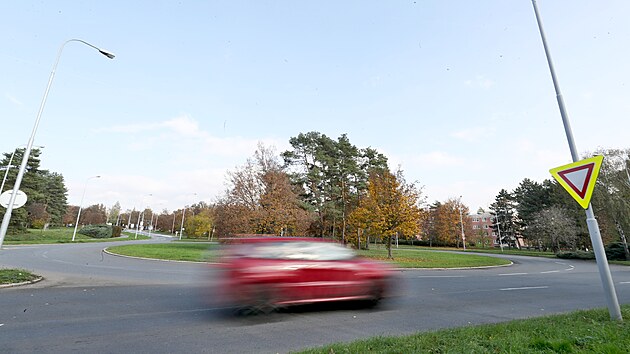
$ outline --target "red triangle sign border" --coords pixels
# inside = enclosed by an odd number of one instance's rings
[[[585,165],[584,165],[563,171],[559,171],[558,174],[581,198],[585,198],[585,197],[593,170],[595,166],[595,163],[590,163]],[[579,188],[572,183],[571,181],[566,175],[573,172],[579,171],[584,169],[588,169],[587,174],[585,178],[583,186]]]

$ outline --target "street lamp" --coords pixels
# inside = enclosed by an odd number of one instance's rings
[[[141,206],[142,210],[142,212],[141,214],[139,210],[138,212],[138,216],[135,234],[135,238],[136,240],[138,235],[140,224],[140,218],[142,214],[142,222],[144,222],[144,212],[145,206],[144,208],[146,198],[153,196],[151,195],[153,194],[148,194],[143,198]]]
[[[459,201],[459,210],[460,218],[461,234],[463,245],[463,249],[466,250],[466,243],[464,230],[462,212],[462,207],[461,200],[462,196],[460,196]]]
[[[32,132],[26,147],[13,189],[7,208],[0,227],[0,249],[1,247],[7,231],[16,197],[18,193],[26,167],[30,153],[32,149],[35,135],[38,127],[48,94],[50,90],[55,73],[58,64],[63,50],[66,44],[70,42],[79,42],[95,49],[100,53],[112,60],[115,56],[113,54],[103,49],[101,49],[85,41],[78,39],[71,39],[64,42],[61,46],[59,50],[48,81],[41,104],[40,105]]]
[[[22,145],[18,147],[13,151],[13,152],[6,167],[5,173],[4,176],[2,183],[0,187],[0,193],[2,193],[8,174],[10,167],[16,167],[11,165],[11,164],[13,160],[14,156],[18,149],[27,145]],[[35,146],[35,147],[40,149],[44,147],[45,146]]]
[[[183,229],[185,215],[187,207],[188,206],[185,206],[183,211],[181,224],[180,228],[179,241],[180,239],[181,241],[184,228]],[[198,194],[196,193],[191,194],[195,196]]]
[[[86,191],[87,187],[87,184],[90,179],[98,178],[102,177],[100,175],[96,175],[88,178],[86,180],[82,196],[80,203],[77,217],[73,233],[72,240],[73,241],[75,241],[75,238],[79,221],[80,216],[82,208],[82,206]]]

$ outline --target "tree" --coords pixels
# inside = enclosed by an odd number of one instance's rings
[[[282,155],[285,166],[290,173],[291,181],[295,186],[308,211],[316,213],[318,217],[313,229],[321,237],[327,232],[332,233],[333,237],[338,230],[341,235],[341,240],[345,242],[347,221],[349,213],[358,206],[359,200],[366,190],[369,172],[374,169],[387,169],[387,159],[372,148],[359,149],[350,142],[346,134],[342,134],[336,141],[318,132],[309,132],[290,139],[292,150],[285,151]]]
[[[304,234],[308,231],[312,218],[299,198],[273,149],[260,144],[253,158],[248,159],[245,165],[229,173],[228,188],[225,195],[216,205],[216,223],[219,235],[224,236],[232,233],[285,234]]]
[[[29,218],[29,222],[32,228],[41,229],[45,228],[48,223],[50,219],[50,215],[46,210],[46,205],[41,203],[31,203],[27,208]]]
[[[120,204],[117,200],[116,203],[110,208],[108,212],[107,223],[111,223],[112,225],[116,225],[119,220],[119,216],[121,215],[121,206]]]
[[[414,237],[419,234],[422,215],[419,205],[421,193],[414,183],[406,183],[401,170],[395,175],[385,169],[384,171],[373,171],[369,178],[367,195],[362,199],[358,208],[353,212],[359,215],[353,215],[350,219],[359,220],[364,220],[366,225],[375,233],[380,235],[385,239],[388,252],[388,258],[393,259],[391,251],[392,239],[397,236],[405,238]]]
[[[597,216],[600,227],[603,240],[608,243],[618,240],[622,242],[626,259],[630,260],[630,251],[628,250],[627,235],[630,231],[630,149],[623,150],[619,149],[601,149],[595,152],[604,157],[596,187],[593,194],[592,204]]]
[[[63,176],[57,173],[39,169],[40,165],[40,161],[39,157],[42,152],[38,149],[32,149],[28,159],[25,173],[20,188],[29,197],[24,208],[14,209],[11,219],[9,232],[22,231],[29,227],[34,223],[38,226],[43,222],[42,228],[47,224],[60,225],[63,223],[63,217],[67,208],[67,190],[65,186]],[[11,189],[15,182],[19,168],[11,168],[8,172],[5,186],[5,190]],[[12,164],[22,160],[25,149],[16,149]],[[0,164],[7,166],[13,152],[9,153],[4,153],[4,157]],[[0,207],[0,217],[4,216],[4,209]]]
[[[468,215],[469,210],[458,199],[450,198],[444,203],[437,201],[430,207],[430,246],[434,243],[441,245],[455,245],[459,247],[461,239],[461,221],[468,221],[463,219],[463,215]],[[468,227],[464,223],[464,229]],[[460,211],[462,216],[460,219]]]
[[[198,213],[188,217],[185,221],[185,229],[187,237],[198,238],[208,236],[212,229],[213,225],[213,218],[212,211],[208,208],[204,208],[198,212]]]
[[[547,190],[539,183],[526,178],[525,178],[513,192],[512,197],[515,203],[515,207],[518,217],[517,225],[519,226],[518,231],[526,238],[533,235],[529,235],[528,225],[533,222],[537,213],[550,206],[551,204],[550,196]]]
[[[510,247],[516,247],[517,233],[518,228],[515,213],[514,199],[512,195],[503,188],[495,198],[495,202],[491,204],[490,209],[492,214],[494,215],[493,230],[497,235],[498,241],[501,245],[506,244]]]
[[[95,204],[82,209],[79,222],[79,225],[93,225],[104,224],[107,218],[106,207],[102,204]],[[76,214],[75,216],[75,222],[76,220]]]
[[[531,231],[529,238],[536,241],[540,248],[551,248],[555,253],[564,248],[576,249],[578,237],[577,236],[577,228],[573,219],[567,213],[565,209],[557,206],[552,206],[536,213],[532,216],[532,220],[528,226]]]

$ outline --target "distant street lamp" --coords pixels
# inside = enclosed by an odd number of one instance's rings
[[[188,206],[185,206],[182,215],[182,219],[180,228],[179,239],[180,241],[182,238],[182,236],[184,228],[183,228],[185,216],[186,211],[187,207]]]
[[[0,193],[2,193],[5,183],[7,179],[8,173],[10,168],[16,166],[11,165],[11,164],[13,160],[14,156],[18,149],[26,145],[22,145],[18,147],[13,151],[13,152],[6,167],[5,173],[4,176],[2,183],[0,187]],[[43,146],[34,146],[37,148],[43,148]]]
[[[179,239],[180,241],[182,238],[183,233],[184,229],[183,227],[184,225],[184,220],[187,207],[188,206],[185,206],[183,211],[181,224],[180,228]],[[196,193],[191,194],[195,196],[198,194]]]
[[[459,210],[460,218],[461,234],[463,245],[463,249],[466,250],[466,242],[464,230],[462,213],[462,209],[461,200],[462,196],[460,196],[459,201]]]
[[[115,58],[114,54],[99,48],[89,43],[79,39],[71,39],[64,42],[61,46],[59,50],[49,78],[48,82],[35,122],[32,132],[23,155],[22,161],[18,172],[9,203],[0,227],[0,249],[1,247],[7,231],[12,213],[14,203],[19,190],[26,167],[33,145],[35,136],[47,98],[49,92],[51,87],[57,66],[63,50],[66,44],[70,42],[79,42],[95,49],[100,53],[111,59]]]
[[[143,198],[141,206],[142,210],[142,212],[138,211],[138,216],[135,234],[135,238],[136,240],[138,235],[140,224],[140,218],[142,214],[142,222],[144,222],[144,212],[145,206],[144,208],[146,198],[153,196],[151,195],[153,194],[148,194]]]
[[[102,177],[100,175],[96,175],[88,178],[86,180],[82,196],[80,203],[76,221],[73,233],[72,240],[73,241],[75,241],[75,238],[79,222],[80,214],[81,214],[82,206],[86,191],[87,187],[87,184],[90,179],[98,178]]]

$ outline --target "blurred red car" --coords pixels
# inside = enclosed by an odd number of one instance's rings
[[[368,304],[375,305],[389,293],[393,276],[393,269],[387,264],[358,257],[354,251],[339,244],[311,238],[258,238],[238,239],[228,246],[227,253],[219,267],[221,271],[214,293],[224,306],[248,312],[272,312],[276,307],[334,301],[359,300],[367,300]]]

